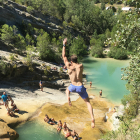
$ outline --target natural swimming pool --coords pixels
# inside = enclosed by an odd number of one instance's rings
[[[15,129],[19,135],[19,138],[16,140],[65,140],[64,136],[61,134],[57,133],[56,129],[55,129],[51,126],[46,125],[43,121],[43,123],[36,120],[32,121],[30,121],[20,125]]]
[[[130,92],[125,88],[126,81],[122,80],[121,79],[121,74],[123,74],[123,71],[122,73],[121,68],[123,68],[129,65],[129,60],[117,60],[109,58],[102,58],[104,59],[99,58],[87,57],[83,60],[84,70],[85,74],[86,72],[86,78],[88,82],[92,81],[92,88],[89,88],[88,90],[89,92],[94,94],[99,95],[99,91],[102,90],[103,92],[103,97],[108,99],[115,103],[121,103],[121,100],[125,94],[127,94]]]

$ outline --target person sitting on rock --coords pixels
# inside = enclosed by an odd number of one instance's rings
[[[13,117],[15,116],[14,112],[9,108],[7,110],[7,115]]]
[[[51,125],[57,124],[57,122],[53,119],[55,118],[49,118],[47,114],[46,113],[44,120],[46,122]]]
[[[13,106],[14,102],[14,100],[10,97],[12,96],[8,95],[8,101],[11,101],[11,106]]]
[[[19,112],[19,110],[16,105],[17,104],[13,104],[12,111],[17,112]]]
[[[64,122],[63,126],[63,130],[66,131],[68,128],[66,122]]]
[[[57,69],[55,66],[54,68],[55,72]]]
[[[72,138],[75,140],[79,140],[80,139],[78,133],[77,134],[75,130],[74,129],[71,133]]]
[[[60,132],[62,128],[62,124],[61,120],[59,120],[57,130],[57,132]]]
[[[67,130],[65,134],[65,138],[69,138],[67,137],[71,136],[71,132],[69,128],[67,128]]]

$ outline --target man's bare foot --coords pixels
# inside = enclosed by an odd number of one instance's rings
[[[72,106],[72,104],[70,100],[68,102],[69,106]]]
[[[92,120],[91,125],[92,128],[96,127],[95,126],[95,120]]]

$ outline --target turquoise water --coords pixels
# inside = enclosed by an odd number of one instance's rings
[[[121,68],[123,68],[129,65],[129,60],[116,60],[108,58],[102,58],[104,59],[99,58],[87,57],[82,62],[84,66],[84,71],[86,74],[87,75],[86,78],[88,82],[92,81],[92,88],[88,88],[88,92],[98,95],[99,95],[99,91],[102,90],[103,92],[103,98],[106,98],[110,100],[115,103],[121,103],[121,100],[125,94],[127,94],[130,92],[125,88],[126,81],[122,80],[121,79],[121,74],[124,72],[121,72]]]
[[[49,126],[44,123],[46,122],[42,123],[41,123],[37,121],[30,121],[28,122],[20,125],[15,129],[19,135],[19,138],[16,140],[65,140],[64,136],[61,134],[57,133],[56,129],[52,128],[52,126]]]

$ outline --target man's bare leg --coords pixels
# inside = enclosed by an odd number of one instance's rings
[[[93,113],[93,109],[90,103],[89,98],[84,99],[85,103],[86,102],[89,112],[91,116],[92,122],[91,123],[91,127],[94,128],[95,126],[95,121]],[[70,99],[70,92],[68,88],[66,89],[66,93],[68,100],[69,106],[72,106]]]
[[[88,110],[91,116],[92,122],[91,123],[91,127],[94,128],[95,126],[95,121],[93,111],[93,109],[90,103],[89,98],[84,99],[85,103],[86,102]]]
[[[68,99],[69,106],[73,106],[72,105],[70,98],[70,92],[68,88],[66,90],[67,99]]]

